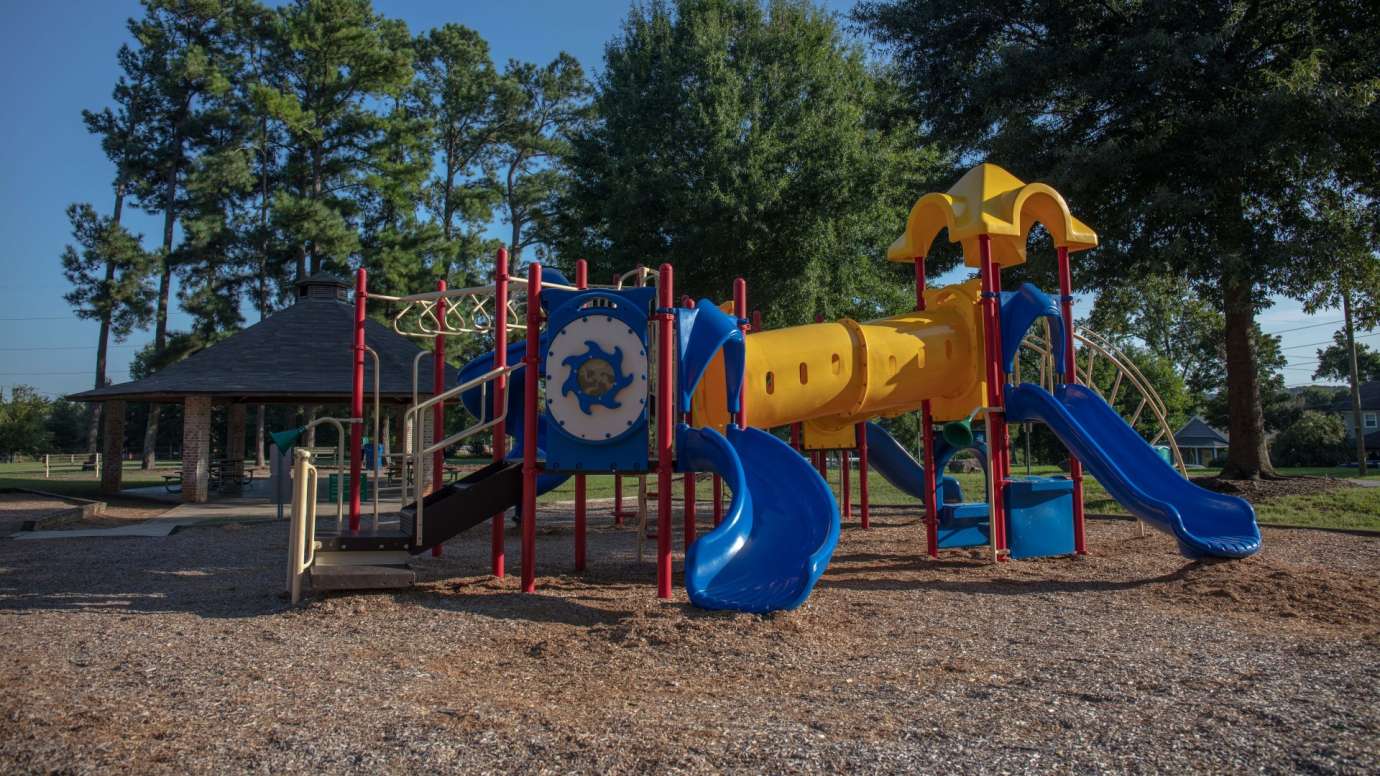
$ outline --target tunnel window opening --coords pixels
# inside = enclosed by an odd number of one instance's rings
[[[765,382],[766,393],[770,395],[774,394],[774,373],[770,372],[766,373]]]
[[[945,342],[945,353],[946,359],[953,359],[953,345],[952,340],[946,339]]]
[[[801,385],[804,385],[808,383],[808,370],[806,362],[801,362],[799,366],[799,380]]]
[[[841,374],[842,368],[842,362],[840,354],[836,353],[831,355],[831,369],[833,374],[837,375]]]
[[[897,358],[893,355],[888,357],[888,366],[890,374],[895,375],[897,372]]]

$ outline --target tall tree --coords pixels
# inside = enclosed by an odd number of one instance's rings
[[[447,249],[447,265],[437,275],[446,276],[458,272],[472,282],[488,252],[482,234],[491,217],[498,193],[496,185],[485,173],[494,160],[502,127],[499,121],[498,76],[490,57],[488,45],[475,31],[460,25],[448,24],[420,36],[415,43],[417,78],[408,107],[415,115],[426,120],[437,161],[435,174],[428,185],[427,206],[442,230]]]
[[[228,3],[234,0],[143,0],[145,16],[128,21],[129,30],[137,45],[129,59],[121,63],[129,80],[149,84],[150,106],[145,117],[146,135],[140,162],[137,191],[143,209],[163,214],[157,307],[155,313],[154,347],[162,348],[166,343],[174,259],[173,250],[179,213],[184,203],[186,178],[202,137],[202,100],[229,87],[223,71]],[[141,468],[152,468],[159,412],[150,408],[145,433]]]
[[[498,118],[501,142],[492,163],[501,195],[501,209],[510,228],[509,251],[514,267],[519,265],[522,251],[530,245],[549,240],[554,205],[565,179],[562,168],[569,151],[568,136],[583,116],[589,92],[589,85],[577,60],[564,51],[545,66],[510,60],[498,88]]]
[[[114,203],[108,223],[96,227],[93,214],[82,213],[76,218],[69,207],[74,234],[82,246],[80,252],[72,250],[71,264],[64,253],[64,271],[76,287],[77,302],[69,295],[68,301],[95,312],[100,323],[93,387],[99,388],[105,385],[112,317],[117,311],[132,309],[119,290],[130,288],[125,277],[150,271],[147,257],[128,249],[139,249],[138,241],[131,245],[121,237],[124,204],[143,149],[145,123],[151,108],[147,76],[134,66],[136,54],[125,44],[116,54],[124,74],[119,78],[113,91],[114,106],[97,111],[83,110],[82,116],[89,132],[100,137],[102,149],[115,167],[113,182]],[[86,438],[87,452],[93,456],[97,451],[101,403],[91,403]],[[92,273],[98,270],[86,265],[108,250],[113,252],[106,257],[100,289]],[[130,316],[123,316],[119,328],[124,329],[124,323],[135,324]],[[139,320],[138,325],[146,325],[148,320]]]
[[[286,139],[284,164],[287,183],[274,199],[271,222],[295,257],[297,279],[324,269],[343,270],[358,247],[357,204],[371,156],[385,128],[385,118],[371,109],[371,101],[398,97],[410,82],[412,73],[406,36],[396,34],[400,24],[387,22],[374,13],[368,0],[297,0],[279,9],[273,57],[274,82],[259,90],[269,115],[282,126]]]
[[[96,387],[105,386],[109,343],[111,338],[120,343],[136,328],[146,327],[152,315],[155,290],[151,282],[151,257],[142,249],[140,237],[130,233],[119,224],[116,216],[101,217],[90,204],[82,203],[69,206],[67,211],[75,244],[66,246],[61,257],[63,271],[72,288],[64,297],[79,317],[99,321],[96,361]],[[94,421],[99,417],[93,412],[88,426],[87,443],[88,453],[95,453],[98,430]]]
[[[900,101],[886,72],[870,70],[861,49],[846,40],[833,16],[805,2],[738,0],[685,0],[635,6],[619,34],[606,48],[604,66],[596,86],[592,119],[574,134],[568,188],[557,210],[562,253],[589,256],[596,278],[643,263],[674,262],[677,291],[723,299],[735,274],[747,278],[752,306],[762,308],[769,323],[808,320],[816,314],[874,316],[907,304],[910,275],[901,267],[878,260],[884,248],[901,232],[908,207],[934,183],[940,160],[934,146],[921,143],[913,118],[892,108]]]
[[[1254,329],[1255,315],[1272,293],[1288,292],[1297,276],[1310,270],[1292,246],[1292,214],[1303,209],[1308,192],[1338,177],[1355,178],[1372,194],[1380,185],[1373,162],[1373,138],[1380,130],[1373,76],[1380,68],[1380,5],[1337,0],[1300,4],[1248,0],[1084,3],[1071,1],[974,3],[957,0],[867,0],[854,14],[896,59],[906,79],[913,107],[935,136],[953,144],[965,159],[984,156],[1029,178],[1048,179],[1104,238],[1100,249],[1079,260],[1080,279],[1098,289],[1117,286],[1151,274],[1182,274],[1224,314],[1231,446],[1224,477],[1270,476]]]

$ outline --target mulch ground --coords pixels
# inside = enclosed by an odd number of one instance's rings
[[[1218,492],[1240,496],[1254,503],[1293,495],[1311,495],[1323,491],[1357,487],[1355,483],[1344,479],[1322,476],[1292,476],[1268,479],[1248,480],[1233,480],[1214,477],[1192,477],[1192,481],[1201,487]]]
[[[1090,557],[989,564],[978,551],[927,560],[913,514],[880,509],[869,532],[848,526],[829,571],[806,606],[768,617],[693,610],[680,589],[669,604],[653,598],[653,564],[635,560],[635,536],[593,516],[588,572],[572,574],[569,533],[548,525],[538,540],[539,594],[521,594],[515,578],[488,578],[488,531],[474,531],[447,544],[445,557],[418,559],[420,585],[406,592],[315,596],[296,608],[283,601],[286,524],[195,528],[162,539],[72,540],[0,545],[0,772],[403,772],[491,773],[814,772],[1374,772],[1380,769],[1380,538],[1264,528],[1265,550],[1244,562],[1190,562],[1158,533],[1140,539],[1131,521],[1090,522]],[[517,571],[517,537],[509,532],[510,571]]]
[[[84,519],[74,512],[72,503],[61,499],[26,493],[0,493],[0,537],[19,531],[25,522],[39,520],[43,530],[67,530],[114,527],[136,523],[163,513],[171,509],[174,505],[137,499],[114,499],[107,501],[107,507],[102,515]]]

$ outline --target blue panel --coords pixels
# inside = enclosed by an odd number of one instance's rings
[[[1041,316],[1050,318],[1050,332],[1053,340],[1054,360],[1057,372],[1063,373],[1065,343],[1063,333],[1063,321],[1057,302],[1030,283],[1023,283],[1016,292],[1001,292],[1000,321],[1004,369],[1007,374],[1013,373],[1014,361],[1022,340],[1032,324]]]
[[[505,431],[513,438],[506,460],[520,460],[523,455],[522,431],[525,367],[520,367],[509,375]],[[487,421],[493,417],[491,401],[485,402],[486,395],[477,388],[461,393],[461,401],[470,413]],[[473,359],[461,368],[458,379],[461,384],[492,370],[494,362],[494,351],[489,351]],[[549,492],[565,482],[569,478],[565,475],[544,473],[538,476],[538,494]],[[519,341],[509,345],[507,359],[508,364],[520,364],[526,353],[526,341]],[[543,459],[546,435],[544,416],[538,415],[538,456]]]
[[[745,345],[738,319],[724,313],[708,299],[700,299],[694,309],[676,309],[676,322],[679,362],[679,393],[682,411],[690,411],[693,394],[714,356],[722,349],[725,355],[725,374],[729,412],[737,412],[741,405],[741,394],[745,363]]]
[[[1054,396],[1035,385],[1008,386],[1006,414],[1009,422],[1043,421],[1084,464],[1113,498],[1146,523],[1177,537],[1181,552],[1189,557],[1213,556],[1235,558],[1246,557],[1258,551],[1261,539],[1253,508],[1243,499],[1202,489],[1187,480],[1157,454],[1151,446],[1093,391],[1082,385],[1061,385]]]
[[[1066,555],[1074,553],[1073,522],[1073,482],[1066,477],[1026,477],[1012,480],[1005,488],[1007,516],[1007,543],[1012,559]]]
[[[551,470],[569,472],[640,472],[649,469],[648,444],[649,434],[646,407],[650,402],[644,402],[643,409],[631,425],[610,430],[611,437],[596,441],[586,440],[567,433],[556,424],[551,423],[545,446],[547,465]],[[649,298],[645,292],[656,290],[642,288],[617,291],[602,289],[579,292],[552,292],[551,301],[555,306],[548,315],[545,343],[572,322],[592,315],[607,316],[626,325],[638,334],[642,347],[646,348],[648,317],[643,302]],[[548,375],[547,392],[564,390]],[[558,366],[547,363],[544,368],[550,373],[556,373]],[[573,370],[573,365],[567,363],[559,366]],[[549,413],[543,409],[542,418],[549,419]]]
[[[938,549],[952,549],[990,545],[990,535],[989,506],[985,503],[946,504],[938,512],[939,525],[937,529]]]
[[[687,467],[719,473],[734,494],[722,524],[692,544],[686,554],[686,588],[692,604],[705,608],[760,612],[795,608],[805,601],[830,560],[838,541],[840,526],[838,509],[831,490],[811,464],[788,445],[765,431],[729,426],[727,438],[708,428],[692,429],[682,424],[678,430],[677,448]]]

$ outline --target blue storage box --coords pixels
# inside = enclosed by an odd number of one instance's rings
[[[978,546],[986,546],[990,544],[990,535],[989,506],[985,503],[951,503],[943,505],[938,514],[939,521],[937,536],[939,549],[954,549]]]
[[[1073,482],[1065,477],[1027,477],[1012,480],[1005,488],[1007,519],[1007,542],[1011,558],[1018,559],[1072,554],[1074,550],[1073,523]]]

